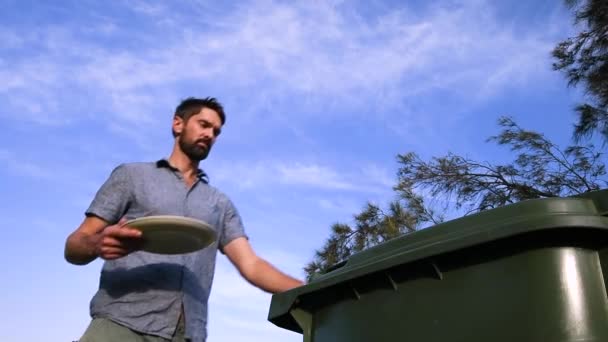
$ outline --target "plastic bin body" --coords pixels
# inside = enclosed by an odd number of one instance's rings
[[[269,320],[284,328],[301,332],[305,342],[408,341],[443,342],[451,341],[536,342],[581,342],[608,341],[608,302],[606,293],[608,269],[608,218],[604,217],[608,192],[591,193],[587,198],[565,198],[528,201],[459,219],[404,236],[353,256],[342,266],[302,287],[272,297]]]

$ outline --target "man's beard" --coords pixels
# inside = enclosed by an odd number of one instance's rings
[[[196,161],[200,161],[205,159],[208,155],[211,146],[204,147],[198,146],[196,141],[192,143],[189,143],[184,140],[182,135],[178,140],[180,148],[191,160]]]

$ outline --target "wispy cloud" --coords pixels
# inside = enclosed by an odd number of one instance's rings
[[[135,0],[126,1],[126,3],[130,8],[136,12],[138,12],[148,16],[152,16],[154,17],[162,15],[164,16],[171,12],[170,9],[161,3],[150,3],[145,1]]]
[[[256,93],[271,93],[275,96],[307,95],[311,106],[356,106],[372,101],[375,107],[401,108],[405,98],[413,100],[422,93],[445,89],[468,96],[462,89],[479,89],[482,96],[490,96],[503,87],[535,78],[543,72],[551,38],[541,32],[521,36],[500,23],[488,2],[478,1],[453,6],[448,9],[437,6],[417,17],[407,8],[393,9],[364,20],[361,13],[346,3],[253,1],[239,4],[228,12],[213,11],[213,20],[204,16],[191,17],[183,10],[167,11],[162,4],[149,5],[143,1],[125,2],[140,16],[154,18],[161,13],[171,20],[162,23],[163,33],[158,34],[156,24],[150,23],[154,37],[139,36],[138,48],[104,46],[67,31],[42,27],[29,40],[42,49],[43,57],[32,56],[19,60],[5,60],[0,66],[1,92],[8,98],[36,93],[42,108],[67,99],[59,93],[67,86],[94,92],[113,103],[112,116],[132,123],[132,118],[154,120],[154,106],[163,93],[167,102],[175,101],[175,91],[169,90],[179,81],[208,83],[221,88],[234,90],[256,85]],[[102,35],[120,39],[127,32],[107,19],[100,26]],[[23,41],[15,31],[4,29],[0,36],[8,37],[6,47],[20,47]],[[20,105],[34,116],[41,114],[39,109]],[[134,113],[128,103],[136,103],[141,110]],[[53,121],[48,118],[39,120],[39,124]]]
[[[10,151],[0,149],[0,163],[4,164],[4,169],[22,176],[40,181],[47,181],[56,179],[55,171],[44,167],[34,162],[20,158]]]
[[[22,46],[24,41],[22,37],[19,36],[19,35],[12,31],[4,30],[0,30],[0,48],[5,49],[13,49],[18,48]]]
[[[348,181],[342,176],[330,168],[318,165],[306,165],[298,163],[287,165],[281,164],[276,166],[276,171],[278,171],[279,181],[280,182],[287,185],[300,185],[323,188],[342,190],[353,190],[358,188],[356,184]]]
[[[222,182],[238,179],[237,185],[242,189],[263,188],[270,186],[300,186],[314,189],[344,191],[353,191],[377,193],[383,193],[390,189],[392,185],[385,170],[381,167],[370,164],[363,167],[346,169],[344,165],[339,169],[329,164],[286,161],[279,161],[270,159],[263,161],[222,164],[211,166],[211,174],[217,181]]]
[[[322,198],[318,200],[318,206],[323,209],[330,212],[339,213],[343,215],[352,215],[360,211],[363,207],[364,203],[350,198],[340,197],[337,198],[333,197],[331,198]]]
[[[76,197],[79,199],[86,194],[90,196],[108,176],[111,169],[115,167],[117,163],[112,163],[108,161],[111,156],[105,155],[106,160],[96,163],[91,163],[82,156],[78,157],[83,161],[74,164],[69,158],[70,151],[64,155],[55,152],[55,158],[49,158],[39,152],[34,154],[15,149],[14,151],[0,147],[0,159],[1,173],[9,174],[10,178],[19,179],[26,182],[39,182],[44,184],[48,187],[61,187],[70,192],[70,196],[64,196],[61,200],[69,200]],[[48,144],[53,148],[57,148],[58,145]],[[85,202],[91,200],[88,197]],[[91,149],[96,146],[90,146]]]

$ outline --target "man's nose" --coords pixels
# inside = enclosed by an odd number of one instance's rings
[[[203,138],[210,140],[214,138],[214,132],[213,128],[207,128],[203,130]]]

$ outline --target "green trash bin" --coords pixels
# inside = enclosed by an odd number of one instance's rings
[[[402,236],[354,255],[331,271],[317,277],[307,285],[272,296],[268,319],[277,326],[301,333],[305,342],[405,341],[444,342],[450,341],[525,342],[608,342],[608,304],[606,290],[608,283],[608,216],[608,191],[602,190],[577,197],[530,200],[464,217]]]

